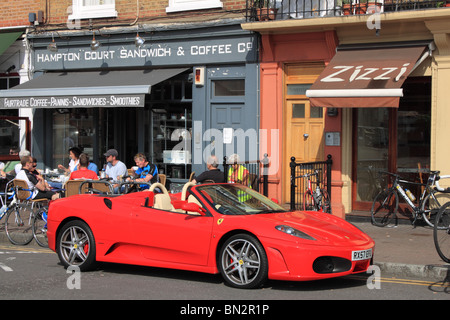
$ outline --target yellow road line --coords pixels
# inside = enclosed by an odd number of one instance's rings
[[[23,247],[5,246],[0,246],[0,250],[11,251],[33,252],[42,253],[53,253],[53,251],[49,249],[43,248],[39,248]]]
[[[388,283],[407,284],[412,285],[433,286],[438,286],[443,288],[447,288],[450,287],[450,282],[445,280],[437,282],[426,281],[422,280],[409,279],[391,278],[372,278],[372,280],[381,282],[382,283]],[[355,276],[348,276],[347,278],[353,279],[356,280],[367,280],[367,278]]]

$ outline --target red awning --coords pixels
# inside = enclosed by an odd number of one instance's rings
[[[354,49],[338,49],[336,54],[306,94],[310,99],[311,106],[322,107],[398,107],[400,97],[404,96],[401,86],[424,53],[428,54],[428,47],[422,43],[421,45],[411,46],[385,47],[370,47]]]

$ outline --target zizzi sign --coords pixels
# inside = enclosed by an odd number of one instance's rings
[[[62,96],[40,97],[8,98],[0,98],[0,108],[9,108],[13,109],[24,108],[73,108],[96,107],[144,107],[144,95],[101,95],[99,96]]]
[[[80,68],[80,64],[84,68],[104,67],[106,65],[110,67],[151,66],[165,66],[185,64],[191,65],[213,63],[244,62],[253,62],[257,61],[256,42],[254,35],[244,37],[195,40],[191,41],[183,40],[158,43],[146,41],[143,46],[138,48],[132,43],[123,44],[113,43],[103,43],[98,50],[92,51],[87,42],[86,46],[69,47],[58,46],[58,52],[50,52],[44,48],[35,46],[34,59],[35,70],[48,70]]]
[[[332,68],[339,71],[337,71],[320,79],[321,82],[349,82],[365,80],[389,80],[393,79],[396,83],[405,73],[410,63],[404,63],[401,68],[397,67],[385,67],[381,68],[377,67],[351,66],[335,66]]]

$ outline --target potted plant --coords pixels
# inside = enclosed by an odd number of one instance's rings
[[[349,15],[353,14],[352,9],[352,0],[342,0],[341,4],[343,15]]]
[[[370,0],[372,1],[366,0],[360,0],[359,3],[356,8],[356,13],[359,14],[366,14],[366,13],[370,14],[377,13],[381,12],[381,4],[382,6],[381,0],[374,0],[376,1]]]
[[[254,0],[253,5],[254,10],[255,8],[256,16],[256,20],[263,21],[269,20],[273,20],[276,18],[277,8],[275,8],[275,0]]]
[[[359,2],[360,3],[356,4],[355,10],[355,14],[365,14],[368,6],[368,0],[359,0]]]
[[[436,7],[450,7],[450,1],[443,1],[441,2],[437,2]]]

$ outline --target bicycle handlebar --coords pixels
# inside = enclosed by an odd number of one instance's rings
[[[399,175],[395,173],[385,171],[381,171],[381,170],[377,172],[381,175],[382,174],[392,175],[391,176],[395,177],[398,182],[403,183],[419,185],[423,186],[427,186],[428,185],[428,181],[427,183],[422,183],[405,180]],[[430,176],[434,175],[433,183],[438,185],[436,186],[440,186],[439,185],[437,181],[441,178],[447,177],[450,178],[450,176],[439,176],[440,172],[441,171],[430,171]],[[440,188],[442,189],[438,191],[444,190],[445,189]]]
[[[442,179],[446,179],[450,178],[450,175],[443,175],[445,176],[440,176],[439,179],[436,179],[435,184],[435,190],[442,192],[449,193],[450,193],[450,187],[448,187],[445,189],[440,186],[438,180]]]
[[[293,177],[296,178],[304,178],[309,177],[314,175],[318,177],[319,173],[319,170],[322,170],[320,169],[314,169],[314,172],[312,173],[308,173],[298,176]]]

